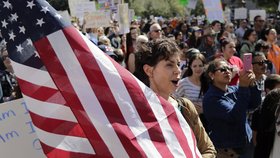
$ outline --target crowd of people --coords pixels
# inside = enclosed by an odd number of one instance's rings
[[[105,53],[133,74],[160,96],[164,98],[179,109],[193,131],[197,141],[197,146],[203,158],[279,158],[280,154],[280,88],[280,50],[277,38],[277,31],[275,25],[272,21],[267,21],[260,16],[256,16],[252,25],[245,19],[234,22],[223,23],[217,20],[209,24],[207,22],[199,24],[195,20],[189,23],[185,20],[176,19],[155,21],[132,21],[128,34],[120,34],[118,22],[114,21],[111,27],[85,28],[74,23],[72,24],[86,36]],[[2,46],[0,57],[0,103],[23,97],[22,96],[17,81],[12,69],[6,48]],[[251,69],[245,70],[243,60],[245,53],[250,53],[252,56]]]
[[[112,26],[89,29],[78,28],[95,44],[107,54],[133,74],[160,96],[168,100],[171,104],[179,109],[192,129],[196,137],[198,148],[204,158],[228,158],[232,157],[249,158],[274,158],[279,157],[280,137],[279,107],[280,103],[280,76],[280,50],[277,39],[276,23],[265,19],[258,15],[254,19],[252,24],[245,19],[233,22],[223,23],[217,20],[209,24],[207,22],[199,24],[194,20],[189,23],[185,20],[176,19],[153,21],[132,21],[129,33],[125,34],[120,33],[118,23],[112,21]],[[245,53],[250,53],[252,57],[251,68],[245,70],[243,59]]]

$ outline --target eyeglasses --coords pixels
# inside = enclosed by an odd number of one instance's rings
[[[153,30],[153,32],[161,32],[163,30]]]
[[[233,68],[225,66],[226,67],[223,67],[215,69],[215,71],[219,71],[223,73],[227,71],[228,71],[232,72],[233,70]]]
[[[251,64],[259,64],[257,65],[261,66],[265,64],[268,64],[270,62],[267,60],[262,60],[264,61],[254,62]]]

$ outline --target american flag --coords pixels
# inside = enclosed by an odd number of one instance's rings
[[[196,145],[195,136],[178,110],[165,100],[158,96],[130,73],[108,57],[69,23],[64,21],[61,15],[44,0],[2,0],[0,4],[0,19],[1,33],[4,38],[13,66],[26,102],[28,106],[32,120],[46,157],[118,157],[122,158],[129,157],[201,157]]]

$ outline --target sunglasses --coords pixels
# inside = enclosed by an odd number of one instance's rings
[[[257,65],[261,66],[265,64],[268,64],[270,62],[267,60],[262,60],[264,61],[254,62],[251,64],[259,64]]]
[[[161,32],[163,30],[153,30],[153,32]]]
[[[229,67],[223,67],[215,69],[215,71],[219,71],[223,73],[228,71],[232,72],[233,70],[233,68]]]

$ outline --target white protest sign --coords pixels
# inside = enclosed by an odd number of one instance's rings
[[[70,9],[71,16],[76,16],[76,8],[77,4],[81,3],[82,2],[89,2],[89,0],[68,0],[69,9]]]
[[[126,3],[122,4],[119,4],[118,6],[119,24],[119,28],[120,34],[130,33],[129,32],[130,23],[129,18],[129,11],[128,4]]]
[[[249,10],[249,13],[250,21],[254,21],[254,17],[258,15],[260,15],[265,21],[266,17],[266,11],[264,10]]]
[[[215,20],[219,20],[220,22],[224,22],[224,18],[223,13],[221,2],[220,0],[203,0],[203,1],[205,12],[207,16],[208,21],[211,22]]]
[[[278,11],[280,11],[280,0],[278,6]]]
[[[247,8],[235,8],[234,15],[234,19],[247,19]]]
[[[93,28],[102,27],[106,27],[110,26],[110,12],[102,11],[96,11],[92,13],[86,13],[84,17],[85,23],[85,28]]]
[[[26,105],[23,99],[16,100],[0,104],[0,145],[1,157],[10,158],[44,158],[46,157],[43,153],[39,140],[36,134],[29,114],[27,110]]]
[[[194,9],[195,9],[197,4],[197,0],[189,0],[188,3],[187,8]]]
[[[135,13],[134,9],[129,9],[129,19],[130,21],[134,20]]]
[[[75,16],[79,18],[83,18],[86,12],[87,13],[91,13],[96,11],[96,9],[95,2],[80,2],[82,3],[78,3],[76,6],[75,10],[76,14]]]
[[[231,11],[229,7],[225,7],[224,13],[224,17],[226,22],[230,22],[231,20]]]
[[[71,22],[71,18],[67,10],[63,10],[65,11],[58,11],[58,13],[62,16],[65,21]]]

